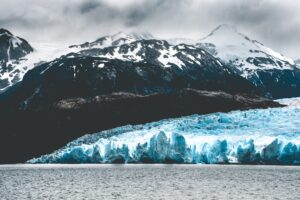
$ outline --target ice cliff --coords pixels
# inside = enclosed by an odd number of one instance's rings
[[[205,115],[195,115],[174,119],[168,119],[142,125],[132,126],[130,125],[100,132],[92,135],[86,135],[71,142],[61,149],[56,151],[51,154],[42,156],[38,158],[31,159],[28,163],[195,163],[218,164],[224,163],[259,164],[300,164],[300,114],[299,99],[285,99],[280,101],[290,106],[282,108],[258,109],[243,111],[236,111],[228,113],[216,113]]]

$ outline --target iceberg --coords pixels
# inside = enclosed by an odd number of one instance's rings
[[[71,142],[64,147],[50,154],[29,160],[28,163],[178,163],[227,164],[233,163],[240,164],[271,164],[294,165],[300,164],[300,107],[291,100],[286,99],[278,102],[285,103],[290,106],[281,108],[255,109],[244,111],[235,111],[227,113],[216,113],[204,115],[195,115],[172,119],[167,119],[156,122],[139,125],[129,125],[81,137]]]

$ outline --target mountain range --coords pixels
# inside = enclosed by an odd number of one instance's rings
[[[33,48],[29,43],[6,30],[1,29],[5,37],[1,36],[0,51],[1,60],[0,69],[0,107],[3,137],[0,147],[5,149],[12,145],[16,145],[25,151],[21,156],[17,149],[10,151],[14,156],[2,156],[0,162],[16,162],[23,161],[32,157],[51,152],[75,138],[86,134],[127,124],[143,123],[161,119],[186,115],[254,108],[277,107],[281,105],[266,98],[291,97],[300,95],[300,67],[291,60],[239,32],[233,27],[226,25],[221,25],[214,30],[206,37],[200,40],[178,39],[163,40],[155,37],[148,33],[126,33],[120,32],[110,36],[105,36],[93,41],[67,47],[58,46],[40,45],[41,48]]]
[[[220,63],[225,70],[229,70],[252,83],[268,97],[275,98],[299,96],[300,91],[299,87],[300,83],[300,67],[293,60],[288,58],[241,33],[234,27],[227,25],[220,25],[204,38],[198,40],[182,39],[173,39],[163,40],[155,37],[148,33],[128,33],[120,32],[113,35],[104,36],[92,42],[87,42],[77,45],[72,45],[68,47],[60,46],[46,46],[34,48],[29,45],[25,40],[12,35],[9,31],[2,29],[2,32],[8,32],[13,41],[21,40],[25,44],[13,48],[23,54],[17,54],[8,61],[8,45],[2,45],[1,56],[0,87],[0,93],[22,80],[25,73],[44,62],[53,62],[61,56],[65,56],[69,53],[77,53],[73,56],[90,56],[98,59],[102,58],[106,58],[110,61],[116,59],[127,62],[137,63],[142,62],[153,63],[170,68],[175,67],[182,70],[184,65],[202,65],[201,60],[206,60],[195,56],[196,49],[206,52],[216,58],[215,62]],[[8,44],[11,39],[7,38],[5,33],[1,38],[2,43]]]

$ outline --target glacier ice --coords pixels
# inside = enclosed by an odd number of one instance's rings
[[[133,126],[129,125],[81,137],[49,155],[45,155],[38,158],[31,159],[28,163],[190,163],[223,164],[230,163],[253,164],[300,164],[300,106],[289,106],[282,108],[256,109],[245,111],[235,111],[228,113],[216,113],[205,115],[195,115],[173,119],[168,119],[146,124]],[[289,105],[297,105],[289,100],[280,101]]]

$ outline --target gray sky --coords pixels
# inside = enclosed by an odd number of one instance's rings
[[[254,39],[256,39],[268,46],[292,58],[300,58],[300,0],[1,0],[0,9],[0,27],[6,28],[12,31],[13,33],[23,37],[30,42],[55,42],[71,44],[87,41],[91,41],[103,35],[110,34],[120,31],[147,31],[158,37],[184,37],[197,39],[205,36],[213,29],[220,24],[228,24],[236,26],[239,30]]]

